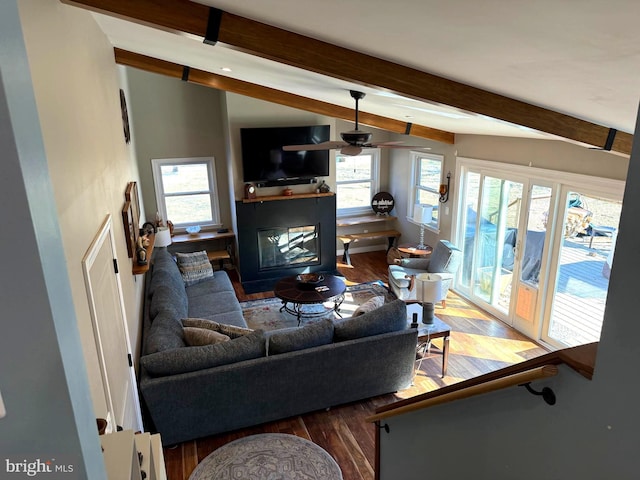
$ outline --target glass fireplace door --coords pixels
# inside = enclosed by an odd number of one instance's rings
[[[302,266],[319,264],[320,255],[319,226],[309,225],[307,226],[263,229],[258,232],[259,268],[261,270],[294,266]]]

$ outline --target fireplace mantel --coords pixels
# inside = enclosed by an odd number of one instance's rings
[[[291,200],[295,200],[305,198],[313,198],[333,196],[335,195],[332,191],[327,193],[309,193],[286,195],[280,195],[262,196],[251,199],[243,199],[242,202],[245,203],[256,203],[268,201]]]
[[[272,290],[276,282],[284,277],[301,273],[319,272],[336,273],[336,199],[334,193],[328,194],[301,194],[289,196],[260,197],[249,201],[236,201],[238,253],[238,269],[243,287],[247,294]],[[266,266],[264,261],[260,262],[260,237],[265,238],[259,232],[294,229],[302,229],[312,227],[317,237],[313,244],[313,249],[317,255],[317,259],[308,259],[302,264],[293,263],[288,265]],[[266,197],[275,200],[289,200],[284,202],[278,201],[264,200]]]

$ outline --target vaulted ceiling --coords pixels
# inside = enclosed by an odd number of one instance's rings
[[[353,118],[350,88],[367,93],[361,104],[361,122],[399,133],[407,133],[451,144],[455,133],[562,139],[626,154],[630,152],[640,89],[640,30],[636,26],[640,13],[640,3],[623,0],[538,0],[534,2],[405,0],[374,2],[367,0],[264,0],[243,3],[236,0],[77,0],[69,3],[100,12],[95,18],[116,49],[117,62],[206,85],[349,120]]]

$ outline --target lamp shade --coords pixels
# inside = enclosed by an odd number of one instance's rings
[[[416,299],[422,303],[435,303],[441,301],[443,296],[442,291],[442,277],[439,275],[431,273],[423,273],[416,276],[417,285],[416,286]]]
[[[414,207],[413,221],[420,224],[427,224],[432,222],[433,205],[427,204],[416,204]]]
[[[154,247],[165,247],[171,245],[172,241],[170,231],[167,227],[159,227],[155,235]]]

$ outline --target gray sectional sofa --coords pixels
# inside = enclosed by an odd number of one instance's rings
[[[166,445],[267,422],[395,391],[406,387],[412,382],[417,336],[416,330],[407,328],[405,303],[397,300],[357,317],[334,321],[324,320],[296,328],[269,332],[248,330],[238,301],[226,272],[217,270],[212,277],[186,287],[175,261],[165,248],[154,249],[153,263],[147,277],[139,381],[147,429],[160,432]],[[229,335],[230,340],[201,346],[187,346],[184,325],[218,331]]]

